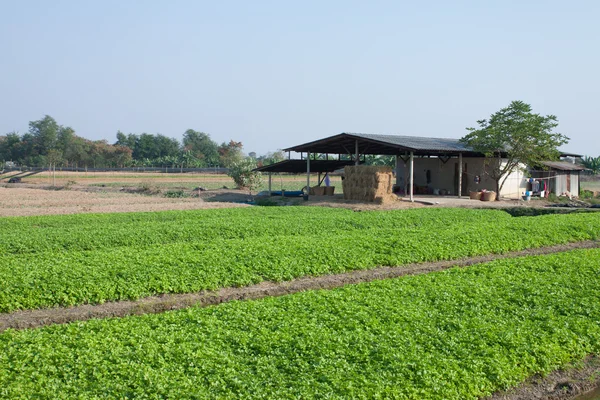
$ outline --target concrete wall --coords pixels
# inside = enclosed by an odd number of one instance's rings
[[[528,188],[528,177],[526,177],[524,173],[525,165],[520,165],[519,167],[511,172],[506,179],[501,191],[501,197],[511,199],[517,199],[521,197]]]
[[[426,186],[432,189],[446,189],[450,195],[457,195],[457,176],[458,158],[451,158],[445,164],[440,158],[414,158],[414,182],[416,186]],[[463,160],[463,195],[468,195],[470,191],[487,190],[495,190],[495,181],[488,176],[485,172],[484,158],[465,158]],[[526,189],[527,181],[522,171],[518,170],[509,175],[503,188],[501,195],[506,198],[519,198]],[[400,157],[397,166],[397,184],[408,192],[409,174],[409,160],[405,163]],[[430,171],[430,182],[427,181],[427,171]],[[477,175],[480,179],[478,183],[474,182]]]

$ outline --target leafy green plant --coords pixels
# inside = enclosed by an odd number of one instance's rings
[[[600,174],[600,156],[596,157],[583,156],[582,163],[585,168],[589,169],[592,174]]]
[[[163,196],[169,198],[181,198],[190,197],[191,195],[183,190],[182,189],[179,189],[175,190],[169,190],[163,193]]]
[[[262,176],[260,172],[253,171],[256,166],[256,162],[250,158],[234,162],[229,167],[228,174],[234,181],[238,188],[246,188],[252,191],[259,187],[262,183]]]
[[[0,398],[100,398],[108,396],[119,398],[332,398],[477,399],[519,384],[534,374],[544,375],[600,351],[600,309],[598,280],[600,249],[572,251],[561,254],[503,260],[466,268],[355,285],[246,302],[234,302],[207,308],[192,308],[169,313],[100,320],[21,331],[8,331],[0,334]]]
[[[138,191],[143,194],[148,194],[150,195],[158,193],[158,189],[152,182],[148,181],[144,181],[139,185],[138,190]]]
[[[276,201],[272,199],[268,198],[260,198],[255,200],[255,202],[257,206],[279,206],[280,204]]]
[[[419,262],[445,260],[600,238],[600,213],[556,215],[514,218],[500,210],[436,209],[359,213],[340,209],[305,207],[253,207],[239,209],[117,214],[91,214],[0,219],[3,228],[0,235],[0,312],[138,298],[163,293],[182,293],[233,286],[241,286],[267,281],[285,281],[308,275],[313,276],[373,268],[383,265],[396,266]]]

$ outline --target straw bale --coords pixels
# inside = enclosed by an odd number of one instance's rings
[[[392,194],[393,180],[392,168],[384,166],[347,166],[345,169],[345,176],[343,182],[344,199],[353,200],[381,203],[394,200],[397,198]]]

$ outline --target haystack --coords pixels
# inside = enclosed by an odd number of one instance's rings
[[[344,199],[349,200],[356,200],[360,201],[382,203],[397,200],[396,196],[392,194],[393,180],[393,175],[391,167],[379,166],[346,166],[344,169],[344,176],[343,185]]]

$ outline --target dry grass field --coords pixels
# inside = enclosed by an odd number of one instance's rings
[[[582,181],[581,184],[581,188],[587,190],[595,191],[596,192],[600,192],[600,180],[591,180],[589,181]]]
[[[96,213],[179,210],[248,206],[251,201],[255,200],[248,191],[234,189],[233,181],[228,176],[220,174],[201,174],[187,173],[181,174],[114,172],[92,172],[86,173],[62,172],[56,171],[55,186],[52,186],[53,179],[47,172],[24,178],[21,184],[5,184],[7,180],[5,175],[0,182],[0,216],[16,216],[83,213]],[[412,203],[400,200],[387,202],[383,204],[345,200],[341,192],[341,177],[332,177],[331,182],[335,189],[336,196],[312,196],[307,203],[300,198],[289,198],[273,197],[260,205],[284,205],[341,207],[360,211],[402,209],[420,207],[444,207],[499,208],[520,206],[539,207],[546,205],[539,202],[524,203],[514,201],[482,202],[444,197],[421,196],[421,202]],[[273,175],[272,190],[299,190],[307,183],[304,175]],[[262,187],[253,194],[266,189],[268,184],[266,176]],[[317,184],[317,175],[311,177],[311,185]],[[199,187],[207,191],[194,190]]]
[[[56,171],[55,182],[56,186],[75,185],[106,187],[128,187],[133,188],[150,186],[159,189],[176,189],[191,190],[198,187],[202,187],[206,189],[235,188],[235,184],[231,178],[224,174],[172,173],[141,172],[137,173],[131,172],[66,172]],[[272,190],[299,190],[306,185],[306,175],[273,175],[272,182]],[[23,178],[22,182],[30,184],[49,185],[53,183],[52,175],[48,172],[38,174]],[[336,186],[337,191],[341,190],[341,177],[331,177],[331,184]],[[268,190],[268,177],[264,175],[263,183],[259,190]],[[317,181],[317,174],[311,176],[311,185],[315,185]]]
[[[104,191],[91,192],[70,190],[44,190],[28,188],[8,188],[0,187],[0,216],[17,216],[89,213],[134,212],[142,212],[172,210],[181,210],[230,207],[243,207],[248,205],[239,203],[221,202],[208,202],[200,198],[168,198],[160,196],[152,196],[122,192]]]

